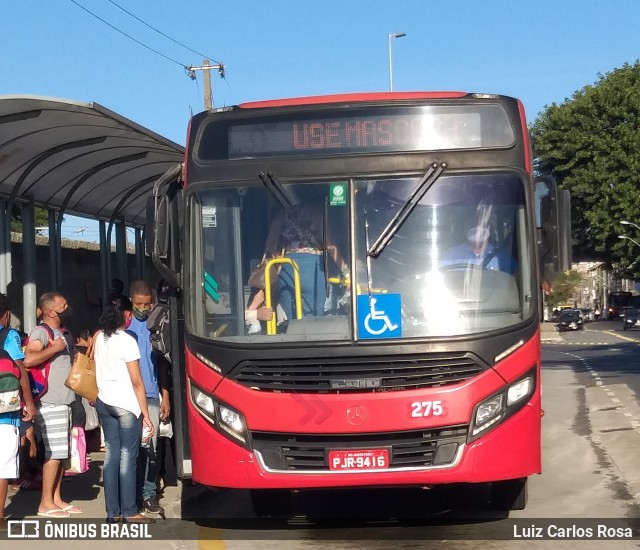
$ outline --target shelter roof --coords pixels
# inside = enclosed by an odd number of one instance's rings
[[[45,97],[20,95],[12,96],[0,95],[0,195],[15,203],[32,196],[36,205],[96,219],[108,220],[116,213],[118,218],[124,217],[128,226],[144,226],[146,202],[156,180],[171,166],[182,161],[184,154],[183,147],[97,104]]]

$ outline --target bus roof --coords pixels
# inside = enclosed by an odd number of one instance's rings
[[[351,93],[303,97],[295,98],[259,101],[242,103],[239,107],[249,109],[289,106],[294,106],[324,104],[375,101],[402,100],[429,99],[444,99],[464,97],[470,95],[476,95],[479,97],[497,97],[496,95],[482,94],[470,94],[466,92],[454,91],[443,91],[441,92],[386,92],[364,93]]]

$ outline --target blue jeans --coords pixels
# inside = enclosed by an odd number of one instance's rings
[[[158,469],[157,452],[157,436],[159,428],[160,414],[160,400],[146,396],[150,419],[154,427],[154,433],[149,448],[139,448],[140,461],[139,459],[137,478],[138,495],[144,500],[156,496],[157,491],[156,478]]]
[[[103,429],[106,447],[106,454],[103,470],[103,479],[107,517],[111,519],[122,514],[126,517],[137,515],[138,511],[136,503],[136,463],[141,435],[141,417],[137,418],[134,414],[124,409],[106,404],[98,399],[95,406]]]
[[[303,317],[310,316],[323,316],[326,298],[326,285],[323,261],[323,256],[319,254],[289,252],[285,255],[297,263],[300,279]],[[295,319],[295,294],[293,272],[293,266],[284,263],[280,275],[279,292],[280,290],[279,302],[289,319]]]

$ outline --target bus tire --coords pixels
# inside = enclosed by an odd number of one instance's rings
[[[516,510],[524,510],[526,506],[528,497],[527,478],[517,479],[493,482],[491,492],[491,499],[493,507],[497,510],[505,511]]]
[[[287,489],[253,489],[250,491],[252,504],[254,511],[257,516],[279,516],[287,514],[291,508],[291,491]]]

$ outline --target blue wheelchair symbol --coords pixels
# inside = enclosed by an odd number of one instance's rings
[[[358,336],[360,339],[387,338],[397,338],[402,336],[401,317],[401,299],[400,294],[373,294],[370,299],[368,295],[358,295],[357,300],[358,324]]]

